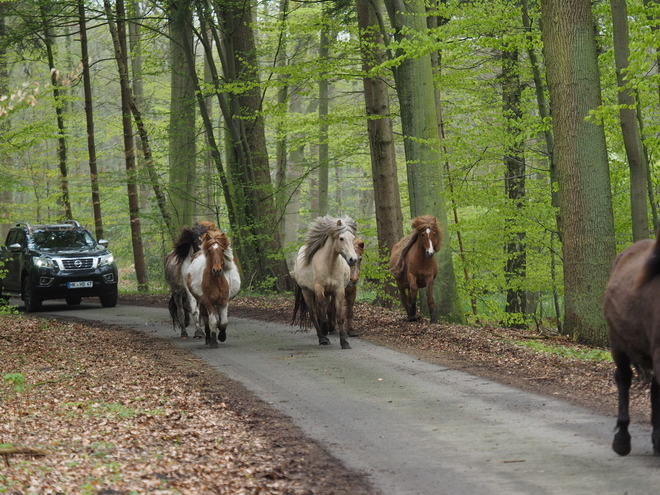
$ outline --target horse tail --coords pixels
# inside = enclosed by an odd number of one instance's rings
[[[660,274],[660,230],[656,233],[656,238],[652,249],[649,254],[642,270],[637,280],[637,286],[640,287],[649,282]]]
[[[311,324],[311,318],[309,314],[309,309],[306,302],[304,297],[302,288],[296,284],[295,289],[295,301],[293,315],[291,325],[295,325],[296,323],[302,328],[309,328]]]

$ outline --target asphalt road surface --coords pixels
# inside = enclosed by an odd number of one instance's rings
[[[653,457],[649,426],[632,425],[633,449],[628,457],[619,457],[610,449],[615,420],[547,397],[534,395],[441,366],[426,363],[410,356],[352,338],[350,350],[341,350],[336,335],[329,346],[319,346],[314,332],[303,333],[290,326],[229,317],[228,340],[212,351],[198,340],[181,340],[173,330],[167,309],[126,306],[103,308],[95,301],[71,308],[58,301],[47,301],[38,315],[79,319],[126,326],[155,334],[199,356],[223,373],[240,382],[266,402],[292,418],[309,436],[319,441],[350,468],[368,474],[374,485],[385,495],[586,494],[660,494],[660,457]]]

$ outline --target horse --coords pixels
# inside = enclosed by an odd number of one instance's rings
[[[316,329],[320,345],[329,345],[330,341],[327,337],[329,331],[328,304],[333,304],[342,349],[350,349],[345,328],[345,289],[350,279],[350,267],[355,266],[359,260],[353,243],[357,227],[356,223],[351,217],[336,218],[325,216],[313,221],[306,235],[305,244],[299,249],[292,275],[297,284],[292,325],[295,321],[298,314],[300,326],[307,327],[310,320]]]
[[[205,330],[206,344],[213,348],[218,348],[218,341],[222,342],[226,341],[226,330],[228,323],[227,314],[229,301],[234,298],[240,289],[241,281],[230,244],[230,239],[226,234],[218,230],[209,230],[202,237],[201,250],[194,255],[186,274],[186,285],[200,309],[198,319],[200,327],[204,325]]]
[[[193,228],[187,227],[183,228],[178,239],[175,244],[173,250],[168,253],[164,265],[165,279],[171,291],[171,295],[168,306],[173,325],[179,328],[181,338],[188,338],[186,328],[190,322],[191,313],[197,322],[197,310],[195,301],[189,293],[187,289],[183,274],[188,268],[192,255],[200,249],[202,236],[206,231],[215,229],[215,223],[206,221],[196,222]],[[196,328],[195,337],[202,337],[201,328]]]
[[[610,348],[615,367],[614,377],[618,392],[618,415],[612,449],[623,457],[631,452],[631,439],[628,428],[630,422],[629,411],[629,392],[633,375],[631,367],[635,368],[643,384],[650,384],[651,394],[652,444],[655,455],[660,455],[660,306],[657,301],[660,297],[660,230],[654,240],[641,240],[628,247],[616,257],[605,293],[603,305],[604,313],[607,322]]]
[[[349,283],[345,288],[345,299],[346,311],[345,324],[347,328],[348,337],[359,337],[358,331],[354,329],[354,308],[360,274],[362,257],[364,252],[365,244],[361,239],[355,238],[353,243],[358,256],[358,260],[356,264],[350,267]],[[329,333],[333,333],[336,329],[336,316],[334,311],[335,307],[334,303],[328,305]]]
[[[434,255],[440,248],[442,237],[442,233],[436,218],[430,215],[424,215],[414,218],[411,222],[413,232],[396,243],[392,248],[389,263],[389,268],[398,286],[401,301],[407,313],[408,321],[417,321],[417,294],[419,288],[426,288],[427,301],[429,309],[431,323],[437,323],[433,291],[433,284],[438,272],[438,266]]]

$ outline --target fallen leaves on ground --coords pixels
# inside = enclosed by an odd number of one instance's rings
[[[340,467],[322,448],[305,438],[293,425],[236,384],[224,378],[193,355],[143,333],[119,328],[100,328],[21,315],[0,316],[0,376],[10,375],[0,387],[0,446],[46,451],[46,456],[36,457],[15,452],[0,457],[0,492],[16,494],[59,494],[68,493],[109,494],[147,493],[170,494],[316,494],[373,493],[363,478]],[[25,390],[17,391],[20,387],[15,372],[25,378]]]
[[[0,444],[47,450],[46,457],[8,456],[9,466],[0,464],[0,492],[23,494],[85,493],[102,495],[135,493],[180,494],[373,494],[363,476],[346,469],[284,417],[192,355],[146,334],[121,328],[100,328],[18,315],[0,317],[0,374],[21,373],[26,379],[26,390],[16,393],[10,381],[0,387]],[[612,379],[613,363],[583,360],[535,351],[520,343],[537,340],[577,350],[586,349],[564,337],[504,328],[406,322],[403,312],[358,303],[355,313],[355,327],[363,338],[431,362],[449,366],[533,392],[553,396],[610,416],[614,427],[616,411],[616,390]],[[230,303],[230,316],[290,324],[293,308],[293,297],[240,297]],[[648,390],[637,388],[632,391],[631,413],[636,422],[648,422],[649,410]],[[151,294],[122,295],[120,303],[167,306],[168,296]],[[312,346],[317,337],[309,333]]]

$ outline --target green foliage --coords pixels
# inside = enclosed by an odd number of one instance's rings
[[[26,384],[26,380],[23,374],[19,373],[8,373],[3,376],[3,380],[5,385],[9,385],[15,392],[19,393],[24,391],[27,386]]]
[[[609,350],[596,348],[578,347],[554,344],[548,344],[544,342],[533,340],[528,340],[524,341],[517,341],[515,344],[526,347],[541,353],[558,356],[564,358],[569,358],[587,361],[596,361],[611,362],[612,358]]]

